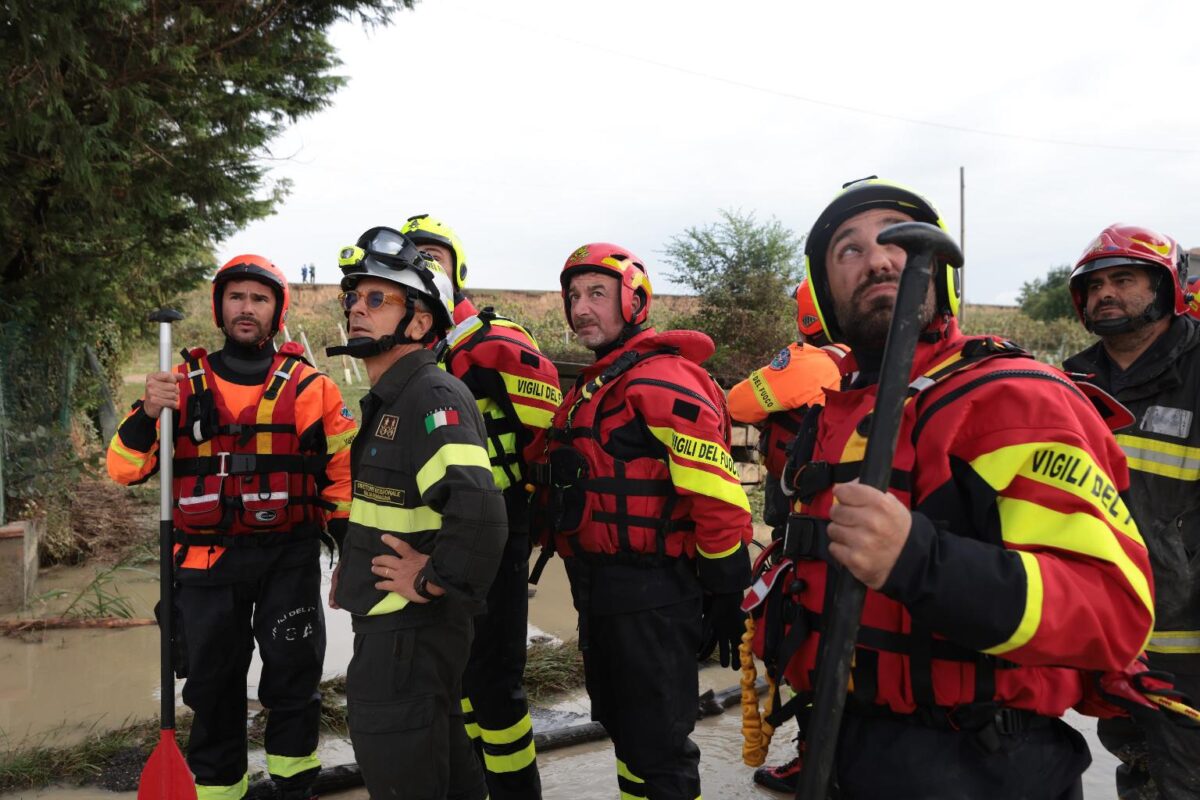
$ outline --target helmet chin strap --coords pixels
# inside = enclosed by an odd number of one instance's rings
[[[414,317],[416,309],[411,297],[406,297],[406,313],[398,325],[395,333],[375,339],[368,337],[355,337],[348,340],[347,344],[326,347],[326,356],[348,355],[354,358],[363,359],[375,357],[401,344],[426,344],[432,341],[436,335],[432,329],[419,339],[412,339],[404,333]]]
[[[1099,336],[1117,335],[1134,331],[1165,317],[1173,307],[1174,297],[1162,291],[1162,277],[1155,287],[1155,296],[1147,306],[1137,315],[1110,319],[1094,320],[1085,314],[1085,329]]]

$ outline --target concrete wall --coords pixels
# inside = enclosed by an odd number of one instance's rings
[[[38,568],[38,544],[43,524],[41,520],[12,522],[0,528],[0,613],[23,609],[34,592]]]

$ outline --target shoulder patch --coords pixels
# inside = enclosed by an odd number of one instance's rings
[[[452,408],[444,408],[431,411],[425,418],[424,424],[427,434],[431,434],[436,429],[444,426],[459,425],[459,412]]]
[[[787,367],[790,362],[790,348],[785,347],[776,355],[770,363],[769,367],[774,370],[782,370]]]
[[[341,416],[347,419],[354,420],[354,415],[347,406],[343,405],[340,412]]]
[[[398,417],[390,414],[384,414],[381,417],[375,433],[376,437],[389,440],[394,440],[398,429]]]
[[[701,406],[681,399],[675,399],[672,408],[672,414],[692,422],[695,422],[698,418]]]

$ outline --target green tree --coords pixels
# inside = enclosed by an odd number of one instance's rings
[[[288,187],[267,177],[268,144],[290,122],[324,108],[344,79],[333,73],[339,63],[326,31],[341,19],[381,25],[414,0],[211,0],[11,0],[0,9],[0,259],[0,402],[9,417],[9,442],[41,425],[54,427],[61,442],[63,423],[81,400],[75,367],[88,343],[112,366],[136,337],[149,333],[146,311],[172,300],[212,271],[214,245],[250,221],[271,214]]]
[[[1044,322],[1049,322],[1059,319],[1069,319],[1075,317],[1076,313],[1069,289],[1069,280],[1072,269],[1071,265],[1062,265],[1053,268],[1043,277],[1036,278],[1023,284],[1017,299],[1021,309],[1030,318]]]
[[[687,229],[671,239],[665,250],[665,260],[674,268],[670,277],[698,294],[700,307],[688,324],[712,336],[718,348],[708,367],[726,381],[739,379],[768,362],[777,351],[797,337],[795,304],[789,295],[802,275],[802,239],[774,219],[760,225],[752,215],[722,209],[720,222],[703,227]]]

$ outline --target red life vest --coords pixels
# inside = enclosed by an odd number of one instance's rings
[[[613,403],[609,392],[638,382],[660,392],[668,405],[681,395],[711,406],[719,418],[729,419],[723,403],[724,394],[689,356],[691,343],[685,332],[665,332],[620,355],[590,380],[572,390],[555,416],[547,441],[549,469],[537,480],[553,489],[552,512],[559,550],[562,556],[611,557],[617,560],[695,556],[694,523],[678,505],[679,497],[672,482],[666,447],[644,430],[636,411],[627,403]],[[706,397],[697,386],[697,379],[712,384]]]
[[[302,528],[319,529],[321,502],[315,479],[323,470],[324,453],[305,453],[295,426],[297,388],[303,371],[300,346],[288,343],[275,356],[257,404],[245,407],[235,418],[225,404],[205,350],[191,350],[180,369],[189,378],[180,384],[180,408],[186,412],[175,440],[173,489],[175,498],[174,521],[177,542],[184,545],[203,543],[219,547],[237,543],[238,537],[303,536]],[[215,551],[207,564],[219,556]]]
[[[813,461],[812,436],[820,409],[807,420],[784,477],[809,515],[792,515],[786,536],[761,557],[755,569],[756,582],[743,605],[757,620],[753,649],[776,679],[784,679],[798,692],[797,699],[775,713],[772,722],[782,721],[811,699],[823,611],[832,591],[825,562],[829,559],[824,527],[832,501],[830,486],[857,478],[864,452],[873,397],[857,396],[861,409],[838,409],[839,428],[822,435],[826,448],[840,442],[840,453],[818,453],[824,460]],[[852,700],[860,706],[883,706],[903,715],[926,709],[994,702],[1056,716],[1077,699],[1082,681],[1078,670],[1052,667],[1027,667],[959,645],[921,627],[902,605],[873,590],[867,594],[852,670]],[[974,373],[977,366],[990,362],[984,371],[1004,376],[1003,357],[1025,355],[1017,347],[992,339],[966,339],[957,353],[943,354],[929,370],[910,384],[889,489],[906,507],[913,508],[912,481],[918,446],[912,434],[922,408],[915,401],[921,393],[955,374]]]

